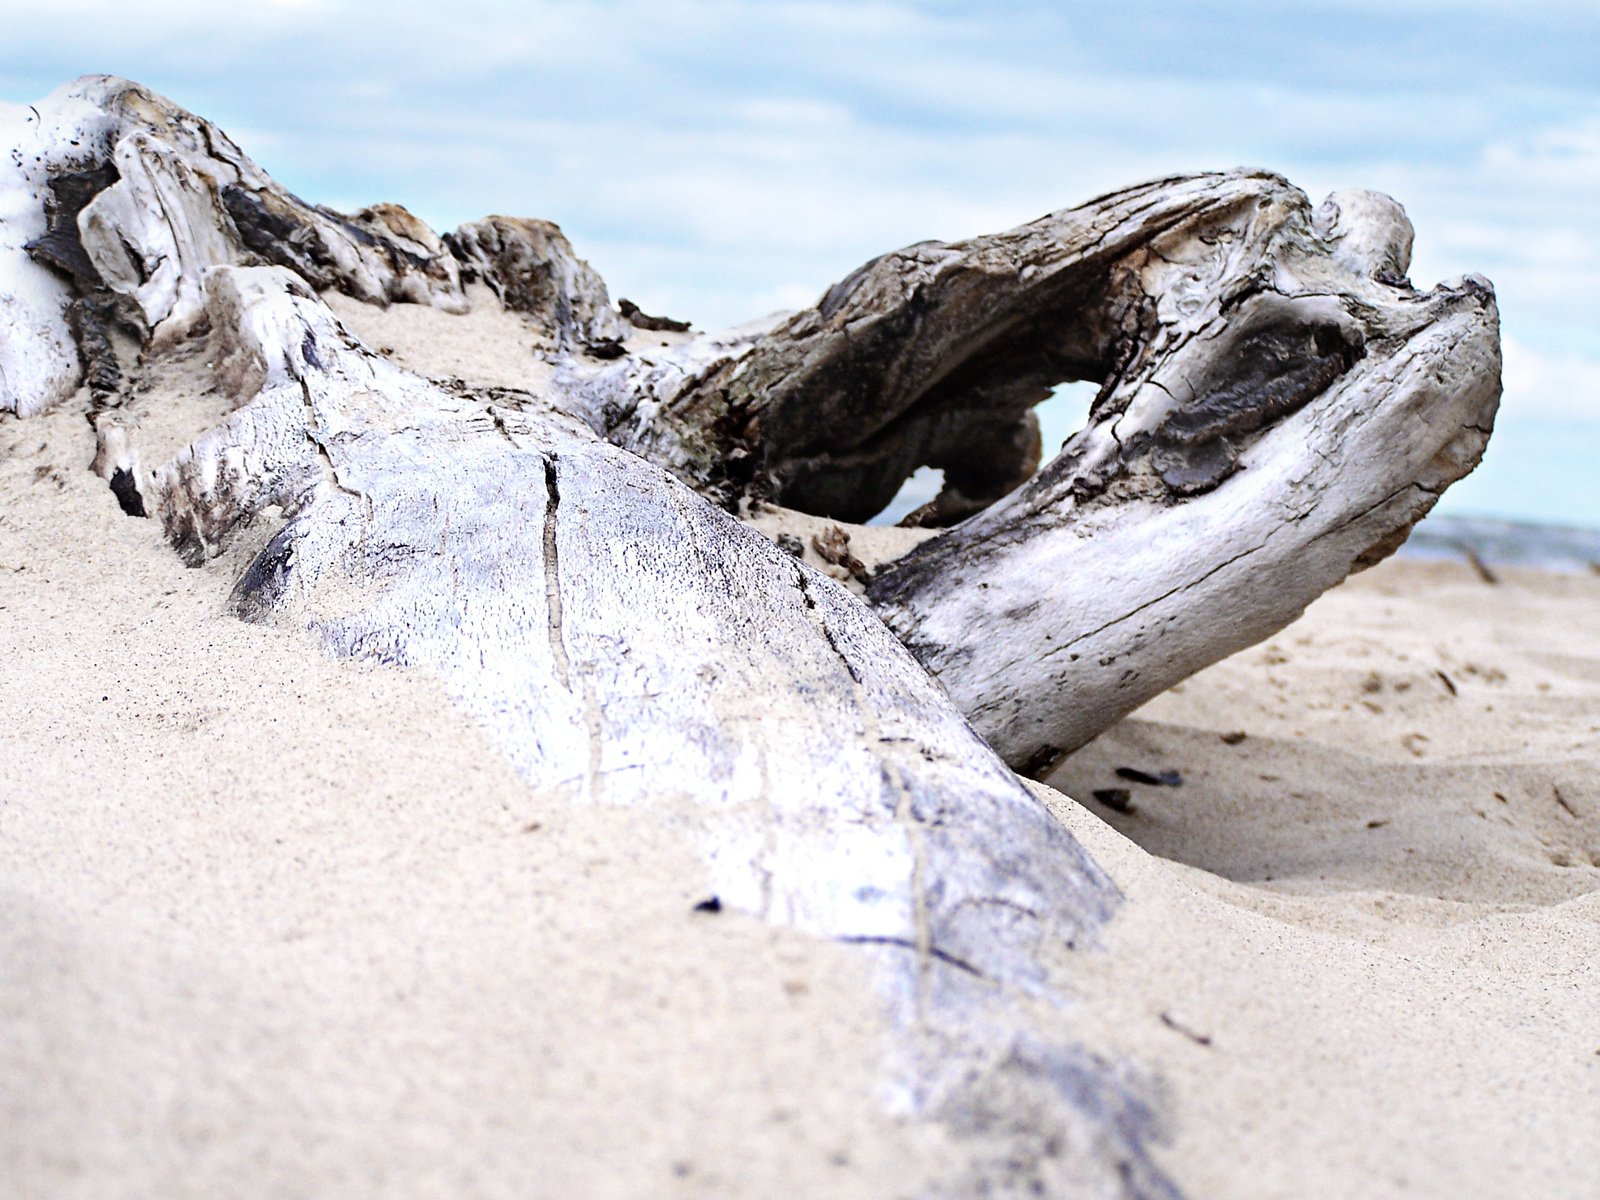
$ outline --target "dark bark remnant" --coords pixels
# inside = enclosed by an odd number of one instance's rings
[[[106,160],[86,169],[62,172],[49,180],[49,197],[46,201],[47,234],[27,244],[27,251],[35,260],[58,271],[83,289],[101,289],[103,285],[98,273],[86,254],[78,229],[78,219],[83,210],[98,194],[118,181],[118,172],[112,163]]]
[[[109,482],[110,489],[116,497],[119,505],[125,514],[141,518],[148,515],[141,495],[138,490],[132,473],[123,468],[115,468]]]
[[[556,224],[540,220],[494,216],[462,226],[445,240],[462,264],[468,279],[481,278],[508,308],[530,315],[549,330],[558,350],[580,349],[600,359],[620,357],[629,327],[610,306],[607,290],[599,275],[574,252],[568,240]]]
[[[114,406],[120,392],[121,370],[110,340],[110,331],[120,318],[116,295],[107,289],[84,247],[78,226],[79,215],[97,195],[118,181],[118,173],[113,163],[105,160],[85,169],[65,172],[51,177],[45,209],[48,224],[46,234],[27,244],[27,252],[37,262],[56,271],[70,281],[77,293],[67,310],[67,320],[83,366],[84,378],[97,409]]]
[[[659,332],[688,332],[691,327],[689,322],[676,320],[662,316],[654,316],[643,312],[637,305],[627,298],[621,298],[618,303],[618,309],[622,317],[637,329]]]

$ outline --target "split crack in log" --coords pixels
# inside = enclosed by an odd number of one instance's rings
[[[545,589],[551,654],[558,680],[564,688],[571,689],[571,670],[562,635],[559,557],[557,537],[557,513],[560,499],[555,456],[551,455],[544,459],[544,478],[546,493],[546,506],[543,524],[543,538],[545,577]]]
[[[1160,1124],[1124,1071],[1063,1041],[1055,1021],[1067,948],[1091,946],[1121,898],[1111,881],[1005,766],[1040,767],[1184,676],[1281,628],[1327,587],[1393,549],[1442,491],[1481,457],[1500,389],[1493,290],[1474,277],[1421,293],[1405,281],[1412,232],[1398,204],[1371,193],[1337,193],[1316,210],[1280,177],[1251,171],[1168,177],[964,243],[925,242],[872,260],[799,314],[740,330],[637,340],[600,280],[550,224],[496,216],[441,237],[395,205],[346,216],[293,198],[211,125],[129,82],[98,75],[68,86],[42,105],[0,178],[17,219],[0,226],[0,407],[24,416],[64,402],[87,380],[99,470],[125,508],[151,511],[190,564],[227,552],[266,513],[282,520],[233,585],[235,612],[308,630],[331,652],[426,668],[483,721],[527,780],[617,805],[689,806],[712,892],[726,905],[879,953],[904,1096],[970,1148],[968,1173],[934,1192],[1176,1196],[1150,1154]],[[426,379],[367,349],[311,289],[463,313],[482,283],[542,338],[553,380],[518,390]],[[943,468],[947,487],[923,517],[947,528],[873,572],[859,598],[730,516],[752,501],[788,503],[836,520],[869,516],[922,464]],[[198,345],[231,412],[154,471],[141,465],[142,381]],[[1065,378],[1099,382],[1088,424],[1043,468],[1033,405]],[[127,334],[143,346],[135,362],[118,357]]]

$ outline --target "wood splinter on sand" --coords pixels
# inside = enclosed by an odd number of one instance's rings
[[[1419,293],[1406,279],[1412,231],[1399,205],[1372,192],[1338,192],[1316,207],[1279,176],[1243,171],[1174,177],[1119,191],[998,235],[915,245],[868,262],[804,311],[723,334],[693,334],[609,302],[605,286],[552,224],[494,216],[441,237],[392,204],[346,216],[290,196],[211,124],[127,81],[92,75],[21,113],[0,176],[0,408],[20,416],[80,404],[98,439],[94,465],[126,512],[155,519],[188,563],[244,554],[230,602],[240,617],[306,629],[331,653],[428,668],[490,729],[528,782],[612,805],[670,806],[699,840],[706,874],[695,887],[718,904],[858,946],[878,963],[887,1003],[886,1095],[911,1118],[941,1123],[963,1151],[966,1171],[928,1194],[1177,1196],[1153,1155],[1161,1117],[1129,1067],[1092,1054],[1059,1032],[1060,980],[1121,902],[1115,886],[1022,782],[1179,679],[1278,630],[1348,573],[1382,559],[1483,452],[1499,396],[1498,324],[1491,286],[1474,276]],[[423,377],[361,343],[319,294],[334,290],[373,305],[417,304],[457,313],[491,302],[523,314],[550,347],[519,388]],[[901,558],[861,566],[848,527],[877,513],[920,465],[943,469],[945,489],[918,517],[938,530]],[[154,452],[151,378],[204,371],[224,414],[175,454]],[[1043,466],[1034,405],[1067,379],[1099,383],[1088,424]],[[816,515],[843,532],[777,544],[736,516],[769,505]],[[857,577],[858,595],[795,557],[809,544]]]

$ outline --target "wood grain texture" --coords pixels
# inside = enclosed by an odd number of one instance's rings
[[[942,469],[945,490],[921,516],[954,527],[879,573],[867,590],[870,602],[1011,766],[1034,775],[1173,683],[1285,626],[1328,587],[1394,549],[1446,488],[1481,460],[1501,393],[1498,317],[1491,285],[1473,276],[1419,293],[1406,278],[1413,232],[1399,204],[1374,192],[1339,192],[1314,210],[1304,194],[1270,173],[1235,172],[1168,179],[1124,190],[1007,232],[953,244],[924,243],[875,259],[829,290],[815,306],[764,328],[583,374],[573,390],[601,400],[611,440],[660,463],[724,506],[756,498],[853,521],[878,512],[919,465]],[[1043,467],[1032,409],[1057,382],[1098,382],[1090,423]]]

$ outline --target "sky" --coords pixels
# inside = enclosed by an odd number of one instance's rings
[[[29,103],[84,72],[125,74],[220,124],[262,166],[301,197],[349,210],[379,200],[398,201],[441,230],[492,212],[558,221],[617,295],[707,328],[807,303],[865,259],[910,242],[1000,230],[1124,185],[1180,171],[1252,166],[1279,171],[1317,200],[1337,187],[1376,187],[1404,203],[1418,232],[1411,276],[1420,287],[1475,271],[1496,283],[1505,349],[1505,399],[1484,466],[1445,495],[1439,511],[1600,526],[1600,4],[1592,0],[1321,0],[1316,5],[1245,0],[1124,0],[1120,3],[825,0],[598,0],[370,4],[343,0],[152,0],[146,3],[0,1],[0,100]]]

